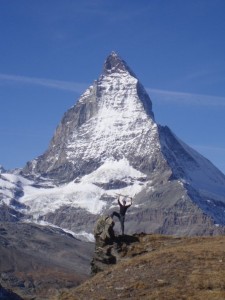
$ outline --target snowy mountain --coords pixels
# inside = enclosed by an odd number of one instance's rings
[[[146,139],[152,141],[156,140],[157,126],[154,121],[151,109],[151,100],[137,79],[123,61],[114,53],[106,60],[103,73],[98,80],[93,83],[81,97],[77,103],[65,114],[51,142],[49,149],[40,157],[29,163],[22,173],[25,175],[44,176],[55,180],[60,183],[67,182],[76,178],[90,173],[98,168],[108,159],[112,159],[116,161],[125,158],[132,162],[132,165],[138,165],[143,156],[153,156],[159,146],[155,147],[150,147],[145,144]],[[140,169],[146,169],[146,164],[142,163]]]
[[[161,126],[155,122],[151,100],[134,73],[128,66],[116,53],[112,52],[105,61],[103,72],[98,79],[87,89],[74,106],[65,113],[54,135],[46,152],[26,165],[19,175],[4,173],[0,176],[1,196],[0,201],[32,221],[50,223],[72,231],[77,234],[91,234],[95,220],[100,213],[108,213],[117,208],[117,193],[134,196],[134,204],[128,211],[126,225],[126,232],[156,232],[181,235],[204,234],[215,234],[224,232],[225,218],[225,176],[206,159],[175,136],[168,127]]]

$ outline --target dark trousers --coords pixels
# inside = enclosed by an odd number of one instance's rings
[[[120,214],[120,213],[114,211],[111,215],[112,219],[114,215],[115,216],[118,217],[119,221],[120,221],[121,227],[122,235],[124,235],[124,228],[125,216]]]

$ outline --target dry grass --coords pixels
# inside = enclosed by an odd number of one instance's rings
[[[225,237],[187,238],[179,238],[151,235],[143,235],[140,239],[140,243],[134,243],[127,250],[125,259],[115,266],[110,268],[106,271],[98,274],[94,277],[75,289],[64,291],[57,299],[64,300],[103,299],[107,300],[116,299],[147,299],[151,300],[156,299],[178,300],[182,299],[189,300],[201,299],[208,300],[225,300]]]

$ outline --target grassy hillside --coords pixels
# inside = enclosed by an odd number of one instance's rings
[[[197,299],[212,300],[221,300],[225,299],[225,236],[211,237],[180,238],[156,235],[141,235],[138,242],[133,243],[124,248],[123,253],[123,258],[119,263],[114,266],[110,266],[106,271],[99,273],[78,287],[73,289],[63,291],[57,299],[61,300],[92,299],[100,300],[123,299],[184,299],[193,300]]]

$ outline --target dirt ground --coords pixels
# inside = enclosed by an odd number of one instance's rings
[[[121,262],[114,266],[110,266],[106,271],[99,273],[92,278],[76,288],[61,292],[57,299],[62,300],[100,300],[123,299],[139,299],[194,300],[200,299],[205,300],[225,300],[225,236],[211,237],[179,238],[156,235],[141,235],[138,242],[131,244],[124,252],[124,258]]]

